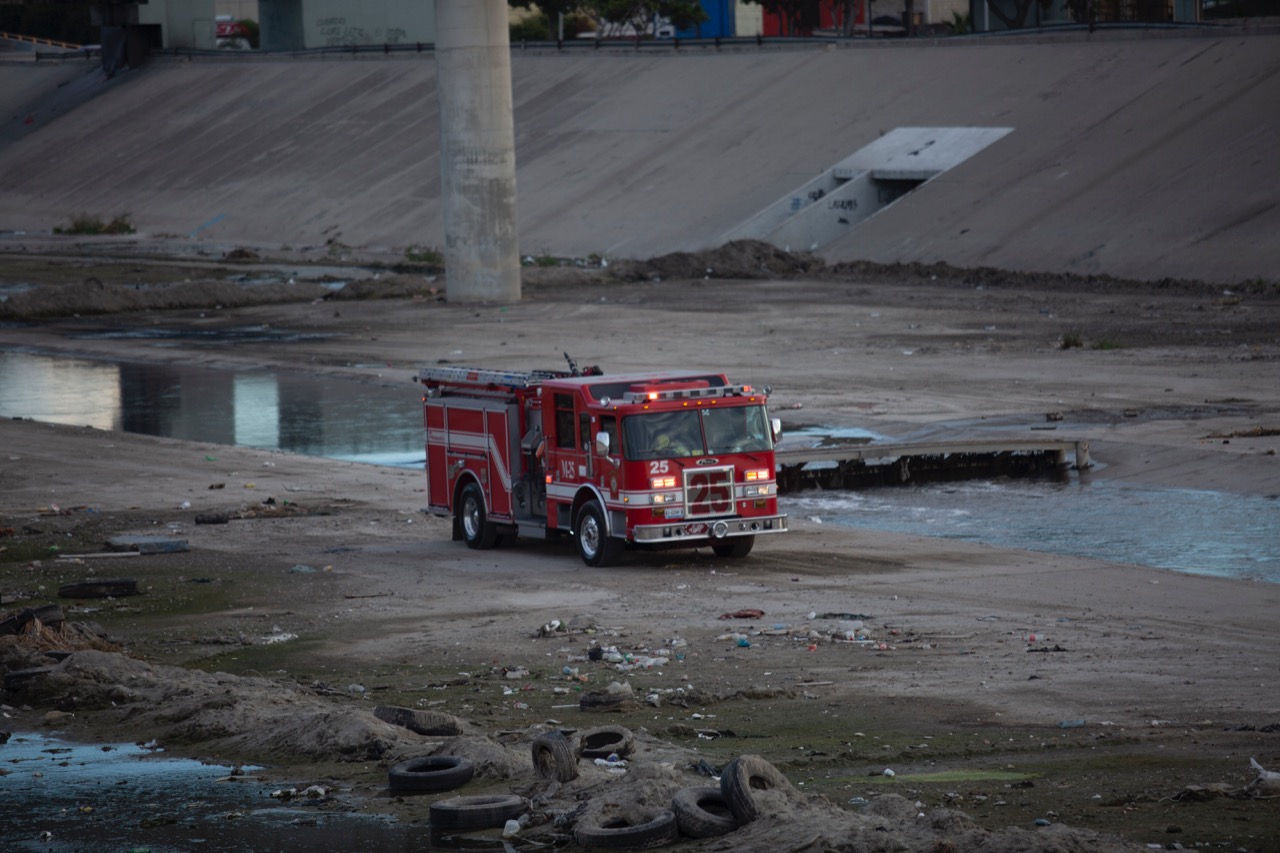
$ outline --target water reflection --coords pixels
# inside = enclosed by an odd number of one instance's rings
[[[263,372],[237,372],[166,365],[98,362],[84,359],[56,358],[20,352],[0,352],[0,416],[29,418],[42,421],[198,441],[270,449],[377,464],[409,466],[423,461],[420,389],[405,377],[402,385],[380,386],[339,379],[316,379]]]

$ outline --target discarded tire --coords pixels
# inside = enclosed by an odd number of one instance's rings
[[[709,838],[721,836],[737,829],[740,824],[731,811],[719,787],[713,786],[696,786],[681,789],[674,795],[672,805],[680,834],[692,838]]]
[[[679,839],[675,815],[669,809],[641,815],[634,822],[624,818],[611,819],[600,825],[591,825],[581,822],[574,829],[575,840],[580,846],[608,849],[633,850],[649,849],[667,845]]]
[[[432,736],[452,736],[461,734],[461,725],[458,718],[446,713],[405,708],[393,706],[376,706],[373,711],[375,717],[390,724],[405,728],[418,734]]]
[[[576,741],[578,754],[585,759],[605,758],[615,753],[619,758],[626,758],[634,751],[635,741],[633,733],[627,728],[620,726],[602,726],[586,730],[579,734]]]
[[[742,755],[729,762],[722,772],[720,783],[721,793],[731,812],[740,824],[750,823],[758,816],[759,810],[754,798],[753,790],[787,789],[791,785],[780,771],[758,755]]]
[[[568,739],[560,731],[551,731],[538,736],[532,743],[532,760],[536,774],[541,779],[553,779],[559,782],[568,782],[578,777],[577,759]]]
[[[429,811],[429,820],[432,830],[465,830],[503,827],[507,821],[516,818],[525,811],[524,799],[515,795],[481,795],[456,797],[431,804]]]
[[[411,759],[395,765],[389,770],[389,785],[392,790],[403,792],[452,790],[468,782],[474,776],[474,764],[469,760],[455,756],[432,756],[421,758]]]

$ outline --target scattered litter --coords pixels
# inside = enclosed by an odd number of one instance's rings
[[[764,617],[764,611],[759,609],[742,609],[740,610],[723,614],[718,618],[722,620],[739,619],[754,619]]]

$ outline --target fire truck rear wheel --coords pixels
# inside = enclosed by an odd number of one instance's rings
[[[496,546],[498,535],[494,526],[488,522],[482,491],[476,483],[470,483],[463,489],[457,505],[458,521],[464,540],[468,547],[475,549],[489,549]]]
[[[752,550],[754,543],[755,536],[744,536],[735,538],[727,542],[713,545],[712,550],[715,555],[722,558],[741,558],[747,556]]]
[[[621,556],[624,544],[618,539],[609,536],[604,514],[598,502],[593,500],[584,504],[579,511],[575,531],[578,552],[585,564],[595,567],[603,567],[615,564]]]

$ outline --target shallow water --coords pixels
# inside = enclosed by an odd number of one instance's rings
[[[1095,480],[1087,483],[1074,476],[1070,482],[1011,480],[964,482],[840,492],[805,492],[783,500],[787,512],[828,523],[961,540],[1170,569],[1183,572],[1280,582],[1280,499],[1195,490],[1143,488],[1113,481]]]
[[[413,384],[408,370],[399,383],[380,385],[340,379],[319,379],[260,371],[241,372],[167,365],[110,362],[46,356],[22,352],[0,352],[0,416],[232,445],[281,450],[301,454],[387,465],[421,465],[424,460],[420,386]]]
[[[165,757],[161,751],[132,744],[83,745],[65,742],[41,733],[15,733],[0,749],[0,847],[7,851],[38,851],[46,853],[149,851],[153,853],[187,853],[192,850],[309,853],[316,850],[375,851],[382,853],[428,849],[425,827],[401,824],[387,818],[324,810],[319,800],[282,801],[270,795],[282,788],[255,781],[224,781],[232,771],[228,766]]]
[[[407,370],[400,381],[381,385],[338,379],[317,379],[260,371],[241,372],[147,364],[118,363],[0,351],[0,416],[270,449],[397,467],[421,467],[424,463],[420,389]],[[1192,572],[1280,582],[1280,500],[1216,492],[1142,488],[1104,480],[1084,481],[1074,475],[1068,483],[1006,480],[787,495],[780,502],[787,513],[831,523],[950,538]],[[811,428],[791,433],[789,439],[833,438],[866,441],[890,438],[854,428],[838,431]],[[231,343],[253,331],[232,329]]]

